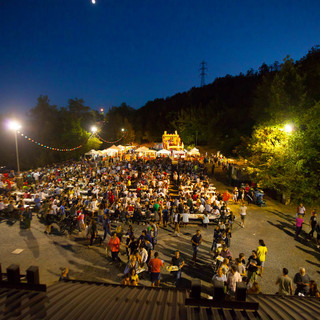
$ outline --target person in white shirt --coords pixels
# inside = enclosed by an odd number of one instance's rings
[[[236,266],[233,265],[230,270],[230,271],[227,276],[227,286],[231,294],[234,295],[236,291],[236,283],[238,282],[242,282],[242,278],[240,274],[237,270]]]
[[[239,211],[241,218],[241,227],[244,228],[245,217],[246,217],[247,212],[247,208],[244,203],[242,203],[239,209]]]
[[[212,209],[211,205],[207,202],[205,206],[205,208],[206,212],[211,213]]]

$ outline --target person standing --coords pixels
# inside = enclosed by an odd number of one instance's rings
[[[46,213],[45,224],[45,229],[44,233],[47,233],[47,231],[50,235],[51,233],[51,231],[54,218],[55,214],[52,206],[52,204]]]
[[[245,218],[247,214],[247,208],[244,203],[243,201],[239,209],[239,211],[241,219],[241,227],[244,228]]]
[[[252,254],[248,259],[247,268],[247,279],[246,283],[248,284],[250,281],[255,282],[256,282],[257,278],[257,273],[260,267],[261,267],[261,263],[257,256],[257,252],[254,250],[253,249]]]
[[[309,235],[310,238],[313,238],[317,223],[317,213],[315,209],[313,210],[312,210],[310,219],[309,223],[311,230],[308,235]]]
[[[309,284],[311,279],[310,278],[308,274],[306,274],[306,272],[305,268],[301,267],[300,266],[299,271],[294,277],[293,281],[296,285],[296,289],[294,294],[297,295],[301,294],[303,295],[307,295],[309,291]]]
[[[289,276],[288,278],[288,270],[287,268],[283,268],[283,272],[282,276],[279,276],[275,284],[277,285],[277,284],[279,285],[279,289],[277,293],[283,295],[292,295],[293,293],[293,289],[292,280]]]
[[[207,229],[207,227],[209,223],[210,222],[209,217],[207,212],[204,212],[202,223],[203,223],[203,227]]]
[[[196,263],[197,255],[199,248],[199,247],[202,242],[202,236],[200,230],[197,230],[195,235],[191,238],[192,247],[193,251],[193,259],[195,265]]]
[[[230,271],[227,275],[227,285],[228,289],[231,294],[231,295],[235,295],[236,289],[236,283],[238,282],[242,282],[242,278],[240,274],[237,270],[237,267],[233,265],[233,267],[232,265]]]
[[[261,267],[259,275],[262,277],[263,277],[263,272],[265,261],[266,256],[267,252],[267,248],[264,242],[264,240],[260,239],[259,241],[259,245],[257,249],[257,256],[259,259],[261,263]]]
[[[159,253],[155,251],[154,258],[150,259],[149,264],[149,266],[151,270],[151,279],[152,287],[156,286],[159,287],[160,283],[160,275],[161,267],[165,266],[164,265],[163,261],[160,259],[159,258]]]
[[[320,248],[320,222],[317,222],[315,229],[316,233],[317,233],[316,244],[317,248]]]
[[[175,255],[172,259],[171,266],[173,266],[178,267],[178,271],[173,271],[171,272],[174,276],[176,280],[179,280],[181,277],[181,269],[184,265],[184,260],[182,256],[180,255],[180,251],[178,250],[176,250]]]
[[[222,282],[224,287],[224,291],[226,291],[227,285],[227,278],[225,274],[223,272],[221,268],[220,267],[217,271],[217,272],[212,278],[212,283],[214,283],[214,281],[218,281]]]
[[[223,201],[227,206],[229,201],[229,200],[231,197],[231,195],[228,191],[227,189],[223,194]]]
[[[121,260],[118,255],[120,250],[120,240],[117,236],[117,234],[115,231],[109,241],[108,245],[111,251],[112,256],[112,260],[115,261],[121,262]]]
[[[111,237],[111,223],[109,218],[107,214],[104,214],[103,217],[103,227],[104,231],[103,242],[106,238],[106,237],[108,233]]]
[[[23,212],[23,217],[24,225],[26,229],[30,229],[31,225],[32,215],[32,211],[31,211],[29,206],[28,205],[25,209],[24,214]]]
[[[176,211],[174,214],[174,227],[175,225],[174,234],[177,236],[181,235],[180,234],[180,213]]]
[[[97,226],[96,222],[94,218],[91,218],[89,229],[90,231],[90,243],[88,247],[90,248],[92,245],[97,233]]]

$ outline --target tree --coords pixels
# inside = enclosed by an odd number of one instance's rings
[[[302,169],[303,159],[301,159],[299,153],[295,152],[297,145],[294,141],[294,137],[290,134],[286,133],[282,126],[260,126],[255,129],[248,147],[249,154],[247,155],[248,165],[248,171],[252,178],[261,187],[276,190],[281,194],[286,203],[289,203],[292,197],[297,199],[301,194],[301,182],[304,178],[304,174]]]

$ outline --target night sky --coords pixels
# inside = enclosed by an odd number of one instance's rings
[[[52,103],[60,107],[66,105],[69,98],[83,98],[86,104],[93,108],[117,106],[124,102],[135,108],[139,108],[149,100],[164,98],[200,85],[199,68],[200,62],[204,59],[208,66],[207,83],[227,74],[235,75],[252,68],[256,69],[264,62],[271,64],[276,60],[281,61],[288,54],[295,60],[304,56],[311,47],[320,43],[320,1],[282,0],[254,1],[176,0],[97,0],[94,6],[90,0],[0,0],[0,113],[8,111],[25,111],[35,106],[37,97],[41,94],[48,95]]]

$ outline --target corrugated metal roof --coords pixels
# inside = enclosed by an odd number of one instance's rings
[[[184,290],[144,287],[127,287],[118,285],[76,282],[70,281],[56,283],[48,287],[46,292],[37,292],[22,290],[0,288],[0,319],[62,319],[75,320],[87,319],[130,320],[134,319],[143,320],[177,320],[181,319],[194,320],[205,320],[222,319],[226,320],[245,319],[293,319],[297,320],[304,319],[319,319],[320,300],[315,298],[287,297],[272,295],[248,295],[247,302],[259,302],[259,311],[214,308],[185,306],[185,300],[188,296],[188,292]]]

